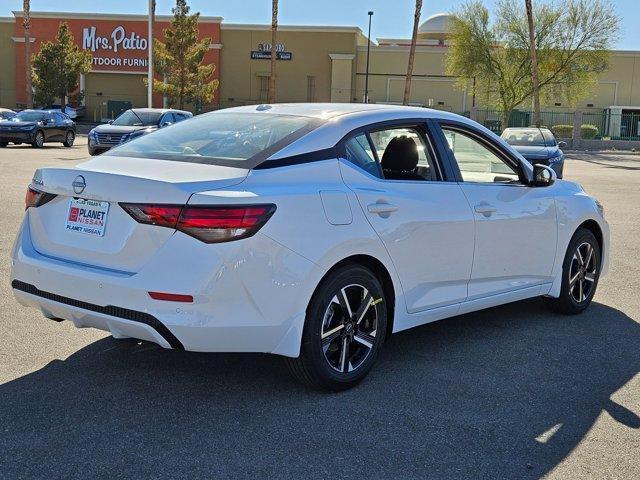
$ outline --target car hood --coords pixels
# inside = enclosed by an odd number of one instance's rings
[[[556,155],[559,150],[557,146],[513,146],[514,149],[527,159],[547,159]]]
[[[123,134],[128,133],[148,128],[147,126],[118,126],[107,124],[97,126],[93,129],[96,133],[100,133]]]
[[[8,120],[10,121],[4,121],[0,122],[0,128],[13,127],[35,126],[38,122],[15,121]]]

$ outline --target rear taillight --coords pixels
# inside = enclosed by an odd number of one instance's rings
[[[139,204],[119,204],[123,209],[139,223],[175,228],[181,211],[183,206],[167,205]]]
[[[138,222],[177,229],[206,243],[214,243],[225,242],[249,237],[255,234],[268,220],[276,210],[276,206],[272,204],[252,205],[217,206],[189,206],[142,204],[119,204],[123,209]]]
[[[57,196],[50,193],[42,192],[31,187],[28,187],[25,197],[25,210],[31,207],[38,207],[45,204]]]

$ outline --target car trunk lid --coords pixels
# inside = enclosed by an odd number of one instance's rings
[[[222,189],[240,183],[245,179],[249,171],[245,169],[173,161],[103,156],[84,163],[75,168],[45,168],[37,170],[32,183],[34,188],[57,195],[52,201],[29,211],[29,225],[34,248],[42,254],[63,260],[96,267],[132,273],[137,272],[165,243],[176,230],[138,223],[120,207],[119,203],[137,203],[185,205],[194,192]],[[89,228],[79,227],[77,223],[79,209]]]

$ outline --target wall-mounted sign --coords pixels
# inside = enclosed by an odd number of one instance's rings
[[[92,61],[94,67],[123,67],[129,69],[146,69],[148,66],[148,61],[145,55],[148,45],[147,38],[141,36],[134,31],[127,31],[124,26],[118,26],[114,28],[107,34],[101,34],[95,26],[83,28],[82,39],[82,48],[94,53]]]
[[[98,50],[112,50],[115,54],[120,50],[146,50],[148,45],[147,39],[140,36],[133,31],[128,34],[123,26],[119,26],[113,29],[109,36],[101,36],[97,35],[97,29],[94,25],[88,28],[83,28],[83,39],[82,48],[94,52]]]
[[[250,55],[251,59],[258,59],[271,60],[271,43],[258,43],[258,50],[252,51]],[[281,43],[277,43],[275,46],[277,60],[292,60],[292,52],[285,51],[285,45]]]

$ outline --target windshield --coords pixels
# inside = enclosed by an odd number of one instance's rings
[[[109,151],[104,155],[124,156],[232,166],[243,168],[252,168],[274,153],[318,126],[322,121],[306,117],[260,113],[236,113],[216,112],[198,116],[131,141]]]
[[[513,146],[555,146],[556,144],[555,139],[551,131],[544,129],[531,128],[529,129],[506,129],[501,135],[503,139]]]
[[[121,126],[153,126],[157,124],[162,114],[159,112],[144,112],[131,110],[127,110],[115,119],[112,123],[112,125]]]
[[[13,121],[20,122],[30,122],[41,121],[44,115],[40,112],[28,111],[23,111],[18,113],[10,119]]]

